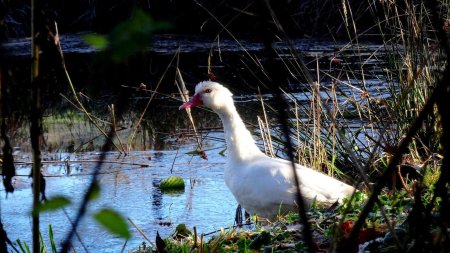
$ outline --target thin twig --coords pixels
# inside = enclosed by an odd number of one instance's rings
[[[157,92],[152,93],[141,115],[135,124],[135,127],[133,132],[128,143],[129,143],[129,146],[131,146],[137,134],[137,132],[141,126],[141,123],[156,93]],[[173,62],[176,58],[179,53],[179,50],[177,50],[177,51],[172,58],[166,67],[155,88],[155,91],[158,89],[164,78],[169,69]]]
[[[83,112],[84,112],[83,109],[73,102],[63,94],[62,93],[58,94],[62,97],[75,108],[80,111]],[[110,122],[106,121],[99,118],[94,115],[93,115],[88,112],[91,116],[94,119],[99,122],[102,122],[104,124],[113,124]]]
[[[82,201],[77,212],[70,230],[66,237],[62,243],[61,252],[66,253],[70,250],[71,242],[73,237],[76,232],[78,226],[86,213],[88,204],[91,199],[91,193],[95,190],[98,183],[98,177],[100,173],[103,163],[107,156],[107,152],[113,144],[114,132],[114,128],[110,126],[110,129],[103,145],[101,151],[98,161],[95,166],[93,174],[90,181],[89,185],[82,198]],[[122,114],[123,105],[128,98],[125,93],[124,95],[120,97],[117,115],[119,119]]]
[[[314,253],[316,248],[312,237],[311,228],[308,220],[308,216],[306,210],[306,205],[303,197],[301,187],[300,189],[301,182],[295,166],[294,155],[294,150],[289,135],[288,123],[287,120],[288,116],[285,110],[287,103],[283,98],[280,90],[271,79],[281,75],[281,73],[276,72],[273,68],[275,67],[274,58],[277,54],[272,45],[272,36],[266,33],[262,35],[264,36],[264,43],[267,56],[272,60],[269,62],[273,65],[268,66],[268,71],[272,71],[272,73],[268,73],[268,78],[266,79],[270,85],[271,89],[274,94],[274,98],[279,110],[278,111],[278,119],[281,125],[282,132],[285,137],[285,145],[287,149],[287,154],[291,164],[293,172],[295,185],[297,190],[296,199],[298,206],[298,212],[301,219],[304,240],[308,251]],[[265,18],[266,25],[270,24],[267,20],[273,20],[279,31],[283,30],[270,4],[269,0],[264,0],[264,3],[260,2],[262,13],[260,13],[262,19]],[[266,14],[263,10],[264,7],[268,13]]]
[[[128,242],[128,239],[126,239],[124,243],[120,252],[122,253],[125,252],[125,249]]]
[[[175,163],[179,152],[179,148],[178,150],[177,148],[175,156],[172,163],[170,170],[171,175],[175,166]]]
[[[127,155],[127,152],[128,151],[130,151],[131,146],[129,146],[127,150],[127,151],[126,151],[123,145],[119,135],[118,136],[117,129],[115,113],[114,104],[112,104],[110,108],[111,109],[112,119],[112,123],[115,135],[119,143],[119,147],[123,148],[121,149],[124,154]]]
[[[261,93],[259,87],[258,88],[258,97],[261,102],[261,104],[263,112],[264,119],[263,123],[264,127],[260,130],[264,130],[262,131],[262,135],[265,135],[267,140],[267,144],[269,153],[271,157],[275,157],[275,154],[273,150],[273,146],[272,142],[270,129],[268,121],[268,119],[266,111],[264,104],[264,101],[261,95]]]
[[[176,84],[180,94],[183,102],[187,102],[189,100],[188,91],[185,84],[180,71],[177,67],[176,74],[176,79],[175,84]],[[202,145],[202,140],[201,136],[197,130],[194,120],[191,113],[191,109],[190,108],[186,108],[185,110],[191,123],[196,139],[199,151],[202,155],[202,157],[207,155],[204,152]]]
[[[132,226],[134,226],[136,229],[144,238],[146,240],[151,244],[154,249],[157,249],[156,245],[152,242],[140,228],[130,219],[132,218],[128,218],[128,220]]]
[[[90,252],[87,249],[87,248],[81,238],[81,237],[77,231],[75,231],[75,235],[80,243],[82,247],[85,251],[86,253]],[[64,208],[63,207],[63,212],[68,220],[72,225],[73,227],[73,222],[70,217],[66,209]]]
[[[61,62],[65,75],[67,79],[73,96],[79,107],[84,113],[88,118],[91,123],[107,138],[108,138],[108,136],[104,130],[100,126],[94,118],[88,111],[84,106],[78,96],[74,86],[73,84],[65,63],[64,56],[61,46],[60,40],[58,38],[55,42],[57,46],[59,53],[61,57]],[[56,37],[59,38],[57,23],[55,21]],[[121,152],[114,142],[111,142],[118,151]]]

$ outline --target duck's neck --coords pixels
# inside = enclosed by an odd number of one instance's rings
[[[248,160],[262,154],[262,153],[256,144],[250,132],[249,132],[233,104],[220,112],[217,112],[223,124],[225,137],[227,145],[227,149],[229,157],[234,161],[239,162]]]

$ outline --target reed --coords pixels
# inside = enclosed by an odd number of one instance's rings
[[[43,253],[56,253],[58,252],[56,246],[56,244],[52,227],[49,223],[48,228],[49,246],[47,246],[46,242],[45,242],[41,233],[39,233],[40,248],[38,252]],[[17,249],[13,244],[9,245],[13,248],[11,252],[20,253],[31,253],[30,247],[29,247],[27,243],[22,241],[19,239],[16,240],[18,247]]]
[[[392,98],[389,102],[389,106],[392,107],[392,116],[397,119],[396,124],[397,130],[391,138],[394,141],[399,139],[405,132],[412,120],[417,117],[420,111],[435,87],[442,70],[446,63],[445,55],[443,53],[443,48],[439,47],[437,38],[433,31],[428,30],[432,27],[430,15],[423,3],[418,6],[407,6],[408,15],[403,23],[407,24],[410,30],[401,34],[402,50],[401,54],[392,55],[392,71],[395,71],[390,76],[389,84]],[[420,130],[416,135],[410,148],[409,162],[416,163],[421,163],[429,158],[431,155],[439,150],[439,139],[441,134],[440,125],[440,118],[436,110],[427,119]],[[400,26],[398,21],[390,26]],[[389,46],[393,48],[393,40]]]
[[[352,240],[361,235],[370,212],[382,212],[383,223],[394,236],[392,247],[401,250],[414,240],[413,246],[418,248],[430,242],[429,250],[440,245],[444,242],[431,242],[429,237],[417,235],[408,238],[408,242],[399,240],[394,231],[395,221],[384,208],[392,208],[395,204],[380,202],[378,197],[392,169],[402,164],[419,165],[426,179],[415,181],[400,177],[404,188],[415,199],[410,217],[416,217],[418,210],[427,207],[424,215],[431,215],[431,210],[443,209],[447,204],[434,202],[438,196],[446,196],[449,187],[441,186],[441,190],[430,190],[446,180],[440,175],[430,180],[430,172],[439,174],[439,164],[443,165],[442,157],[436,159],[436,154],[443,154],[443,118],[449,116],[440,114],[437,109],[429,110],[429,104],[437,101],[432,96],[443,76],[448,75],[448,47],[439,33],[442,29],[448,33],[448,26],[440,27],[434,16],[449,20],[449,1],[443,0],[435,7],[423,2],[415,4],[407,1],[402,5],[391,3],[380,6],[370,4],[371,11],[377,19],[376,27],[382,42],[381,46],[372,48],[372,53],[363,49],[369,47],[360,40],[368,34],[359,32],[348,1],[343,1],[343,17],[348,36],[348,44],[337,43],[335,52],[330,55],[318,55],[308,63],[294,47],[279,51],[279,57],[291,82],[298,85],[296,92],[284,92],[290,104],[290,138],[296,146],[298,161],[324,172],[349,179],[361,178],[371,196],[365,205],[347,242],[339,241],[332,244],[331,250],[352,250]],[[275,128],[270,132],[277,137],[271,139],[278,155],[283,151],[283,134]],[[427,218],[425,227],[410,221],[410,231],[421,227],[427,232],[439,225]],[[376,72],[369,67],[372,60],[384,65],[381,71]],[[403,202],[409,195],[394,195]],[[325,62],[328,57],[329,69],[318,62]],[[265,106],[275,113],[282,109]],[[349,208],[343,215],[354,212],[356,208]],[[369,79],[377,80],[377,89]],[[377,182],[374,190],[368,182]],[[447,214],[442,214],[441,220],[448,219]],[[342,218],[340,225],[346,224]]]
[[[292,86],[300,92],[285,91],[286,98],[290,102],[291,122],[291,140],[296,143],[297,157],[299,162],[332,174],[336,172],[357,175],[358,171],[349,154],[347,145],[362,165],[373,168],[367,173],[377,175],[377,168],[372,165],[381,166],[378,162],[380,158],[393,152],[392,148],[399,142],[412,122],[418,115],[433,89],[446,62],[433,31],[429,12],[424,4],[413,6],[407,4],[403,14],[397,5],[386,6],[384,19],[378,21],[377,25],[380,29],[379,37],[384,38],[380,47],[371,47],[372,51],[367,50],[368,45],[359,42],[359,38],[366,36],[363,32],[355,35],[357,25],[350,16],[351,8],[343,13],[343,19],[348,21],[349,42],[336,44],[337,50],[332,54],[315,56],[316,65],[309,64],[309,69],[315,67],[315,73],[304,71],[305,62],[293,48],[289,48],[288,52],[279,50],[279,56],[290,76]],[[415,137],[403,162],[420,164],[426,160],[434,153],[438,152],[440,132],[439,116],[436,110],[427,120]],[[276,143],[273,148],[282,151],[280,133],[275,130],[271,130],[275,137],[271,140]],[[372,74],[370,63],[375,60],[384,68]],[[276,113],[274,108],[266,105],[263,109]],[[448,6],[448,1],[443,1],[441,6]],[[390,31],[401,31],[397,34],[389,34]],[[330,68],[323,68],[327,62]],[[264,146],[271,146],[268,141]],[[311,102],[306,103],[305,98]]]

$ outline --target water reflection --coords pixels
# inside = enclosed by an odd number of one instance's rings
[[[152,200],[151,211],[152,209],[153,217],[157,220],[162,221],[163,219],[163,209],[162,211],[163,200],[161,191],[158,187],[160,180],[155,178],[154,180],[153,178],[152,185],[153,185],[151,198]]]

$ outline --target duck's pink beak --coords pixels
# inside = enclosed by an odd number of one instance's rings
[[[196,94],[188,101],[182,104],[179,108],[180,109],[184,109],[198,106],[203,105],[203,101],[201,99],[199,94]]]

